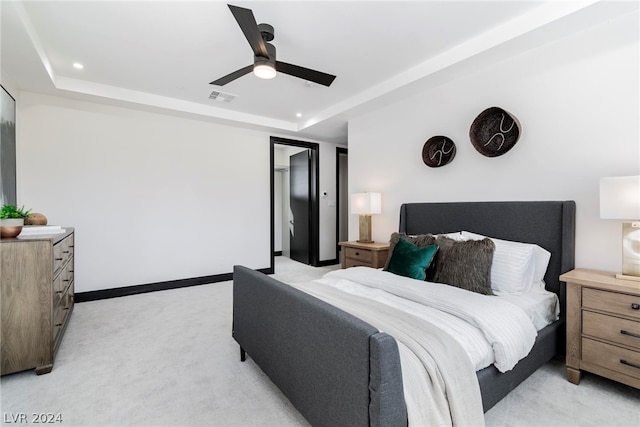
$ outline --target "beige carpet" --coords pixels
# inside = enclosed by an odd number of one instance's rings
[[[0,381],[2,424],[23,413],[30,419],[33,413],[61,414],[63,426],[298,426],[307,424],[298,412],[250,359],[241,364],[237,346],[231,337],[231,282],[226,282],[114,299],[77,304],[52,372],[38,377],[31,371],[5,376]],[[485,415],[487,426],[640,426],[640,391],[587,373],[578,387],[566,381],[564,366],[559,361],[544,366]],[[284,281],[310,280],[335,267],[315,269],[278,257],[275,276]]]

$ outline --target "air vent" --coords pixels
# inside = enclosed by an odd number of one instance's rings
[[[233,101],[237,96],[229,93],[226,93],[218,91],[212,91],[210,95],[209,94],[209,99],[216,100],[214,101],[220,102],[229,103]]]

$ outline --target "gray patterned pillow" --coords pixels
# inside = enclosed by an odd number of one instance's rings
[[[491,239],[487,238],[480,240],[456,241],[444,236],[437,236],[435,242],[439,248],[434,261],[434,268],[427,271],[427,281],[443,283],[486,295],[494,295],[491,289],[491,269],[495,244]]]

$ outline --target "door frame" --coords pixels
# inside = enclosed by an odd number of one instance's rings
[[[340,169],[340,161],[341,155],[346,155],[348,158],[348,148],[340,147],[336,147],[336,213],[336,261],[339,262],[338,258],[341,249],[339,244],[340,240],[340,218],[341,208],[343,208],[340,203],[341,196],[340,185],[341,170]]]
[[[275,145],[283,145],[292,146],[310,149],[311,154],[310,211],[310,233],[309,237],[310,247],[310,265],[314,266],[318,266],[319,260],[319,144],[317,143],[289,139],[271,136],[270,139],[270,267],[267,273],[272,274],[275,272],[275,230],[274,223],[275,217],[274,213],[275,203],[274,171],[275,165]]]

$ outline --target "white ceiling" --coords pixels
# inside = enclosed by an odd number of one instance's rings
[[[252,63],[253,53],[225,2],[213,1],[1,1],[2,30],[2,71],[21,89],[127,105],[187,115],[213,121],[267,129],[274,132],[334,142],[347,142],[346,122],[352,115],[386,104],[417,89],[440,84],[482,66],[603,22],[614,16],[638,9],[638,2],[552,1],[467,1],[332,1],[235,1],[231,4],[252,9],[258,23],[274,25],[278,60],[338,75],[330,88],[281,74],[272,80],[260,80],[251,73],[222,87],[209,85],[211,81]],[[223,103],[207,98],[213,89],[236,95],[233,103]],[[84,64],[84,70],[73,69],[74,61]]]

